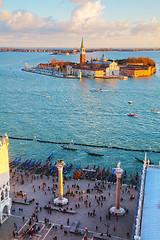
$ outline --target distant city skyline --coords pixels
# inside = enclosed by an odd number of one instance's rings
[[[44,0],[29,0],[25,1],[17,0],[4,0],[0,2],[0,47],[52,47],[62,47],[75,48],[80,47],[80,43],[83,36],[86,49],[87,48],[101,47],[112,48],[143,48],[160,47],[160,16],[159,14],[160,0],[154,0],[151,2],[147,0],[136,1],[121,0],[123,1],[115,0]]]

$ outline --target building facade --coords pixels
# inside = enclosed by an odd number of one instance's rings
[[[10,187],[9,180],[9,165],[8,150],[9,140],[7,134],[4,135],[6,136],[1,139],[0,140],[0,223],[2,224],[10,215],[11,203],[11,199],[9,196]]]
[[[85,62],[85,49],[83,39],[82,40],[80,51],[80,64],[69,64],[66,68],[66,72],[68,76],[71,75],[79,77],[101,77],[114,76],[118,76],[119,74],[119,68],[117,63],[115,62],[107,61],[107,59],[104,55],[104,53],[100,59],[93,60],[93,58],[92,57],[90,61]]]
[[[137,65],[130,64],[132,65],[129,65],[121,66],[120,71],[122,75],[132,77],[140,77],[153,75],[156,71],[156,67],[152,66],[145,66],[141,64],[142,65],[138,64],[140,65],[135,64]]]

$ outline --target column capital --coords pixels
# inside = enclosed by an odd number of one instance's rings
[[[123,171],[123,169],[119,168],[115,168],[115,173],[117,177],[117,178],[121,178]]]
[[[56,165],[57,168],[62,168],[66,165],[65,164],[63,160],[59,160],[58,158],[58,163]]]

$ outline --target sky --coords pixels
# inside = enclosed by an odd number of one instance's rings
[[[128,0],[44,0],[0,0],[0,47],[27,47],[52,48],[56,47],[73,48],[79,48],[83,36],[84,42],[86,48],[99,48],[103,47],[108,48],[152,48],[160,47],[160,16],[159,12],[160,6],[160,0],[136,0],[132,1]]]

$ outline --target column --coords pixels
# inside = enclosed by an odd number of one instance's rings
[[[120,193],[121,179],[121,174],[115,172],[115,173],[117,177],[116,193],[116,209],[119,210],[120,206]]]
[[[58,169],[58,198],[54,199],[54,204],[57,205],[64,205],[68,203],[68,199],[63,197],[63,168],[65,164],[63,160],[59,160],[58,158],[58,162],[56,166]]]
[[[125,214],[125,210],[121,207],[120,206],[120,192],[121,182],[121,178],[123,171],[124,170],[120,168],[120,163],[118,163],[116,170],[115,168],[115,173],[117,178],[116,193],[116,204],[115,206],[110,208],[110,213],[116,215],[123,215]]]
[[[59,200],[63,200],[63,167],[64,165],[57,164],[59,165],[57,165],[58,169],[58,196]]]

